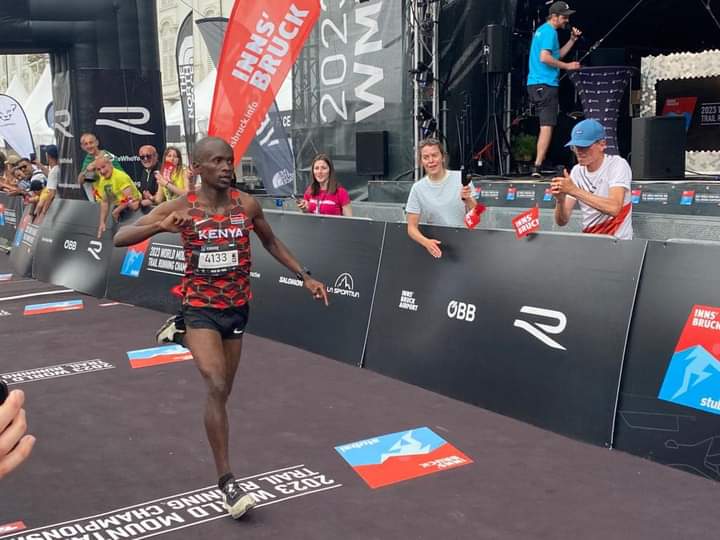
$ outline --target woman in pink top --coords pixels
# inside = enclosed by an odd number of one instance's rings
[[[319,154],[313,160],[311,167],[313,181],[304,194],[303,199],[298,201],[298,207],[305,213],[319,214],[323,215],[352,216],[349,194],[336,180],[332,162],[326,154]]]

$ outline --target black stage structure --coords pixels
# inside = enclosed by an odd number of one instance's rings
[[[155,0],[98,0],[91,2],[80,0],[17,0],[0,3],[0,52],[8,54],[19,53],[49,53],[53,80],[54,128],[59,150],[63,182],[58,191],[63,198],[85,198],[75,180],[85,154],[80,147],[80,137],[83,132],[93,132],[99,137],[101,147],[113,151],[130,177],[136,177],[142,168],[136,155],[140,145],[150,144],[163,149],[165,141],[165,125],[162,97]]]
[[[481,6],[471,0],[443,1],[439,19],[440,59],[440,96],[443,112],[438,120],[451,157],[449,168],[466,170],[476,174],[498,174],[503,153],[512,152],[514,140],[524,134],[536,135],[538,128],[537,120],[531,116],[525,90],[529,47],[534,30],[545,21],[549,3],[542,0],[499,0],[483,2]],[[720,26],[716,18],[720,12],[720,2],[701,0],[642,0],[638,1],[611,0],[603,3],[569,2],[577,12],[571,18],[571,24],[583,30],[583,37],[569,55],[569,60],[582,59],[585,66],[623,65],[637,68],[631,84],[634,91],[640,88],[639,67],[642,56],[714,50],[720,47]],[[583,117],[582,107],[568,76],[561,81],[561,114],[549,154],[549,161],[559,165],[571,165],[573,155],[563,146],[573,125]],[[629,88],[620,107],[619,132],[620,154],[627,157],[631,144],[631,108]],[[511,127],[509,137],[504,137],[501,128],[499,142],[495,124],[499,118],[503,128]],[[488,34],[488,27],[508,27],[507,42],[502,33]],[[569,30],[559,31],[561,46],[568,39]]]
[[[360,3],[328,3],[293,70],[293,143],[301,190],[312,155],[323,150],[334,157],[339,175],[355,200],[367,197],[367,181],[411,180],[416,163],[412,148],[412,116],[418,117],[421,135],[436,134],[448,145],[451,169],[462,169],[475,175],[521,174],[525,167],[515,146],[524,134],[534,138],[538,131],[537,120],[532,117],[526,94],[528,54],[533,31],[545,21],[549,3],[542,0],[447,0],[436,3],[405,0],[388,4],[374,0]],[[632,80],[619,107],[618,132],[619,153],[626,158],[631,150],[631,118],[639,112],[637,103],[631,105],[631,92],[640,89],[639,69],[641,57],[679,52],[697,52],[720,48],[720,3],[715,0],[642,0],[635,1],[611,0],[598,5],[586,2],[569,3],[576,12],[570,22],[585,32],[568,59],[582,59],[585,66],[624,65],[634,69]],[[572,82],[565,76],[561,82],[561,113],[547,161],[558,166],[572,165],[573,155],[564,145],[574,124],[583,118],[583,109]],[[413,65],[413,31],[421,34],[423,64]],[[432,40],[437,40],[437,74],[427,67]],[[418,110],[413,110],[413,79],[420,81],[421,99]],[[428,114],[431,100],[437,100],[437,119]],[[432,20],[430,5],[438,5],[437,20]],[[561,45],[568,39],[569,30],[560,31]]]

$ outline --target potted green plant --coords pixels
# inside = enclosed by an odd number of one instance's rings
[[[525,133],[521,133],[514,137],[512,144],[512,156],[517,168],[517,172],[521,174],[529,174],[531,169],[533,156],[536,150],[537,140],[536,136]]]

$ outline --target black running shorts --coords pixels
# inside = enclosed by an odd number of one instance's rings
[[[559,112],[559,87],[542,84],[537,85],[531,85],[527,86],[529,99],[535,108],[535,114],[539,119],[540,126],[556,126]]]
[[[220,334],[222,339],[239,339],[243,337],[245,328],[247,324],[249,315],[249,306],[246,304],[240,307],[227,309],[219,309],[207,307],[202,307],[183,306],[183,315],[186,327],[190,329],[208,329],[216,331]]]

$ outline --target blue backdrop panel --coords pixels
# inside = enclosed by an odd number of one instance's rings
[[[368,325],[385,224],[381,222],[265,212],[266,217],[274,232],[299,260],[312,271],[312,275],[326,284],[329,289],[329,307],[313,299],[293,274],[273,258],[253,235],[253,299],[248,330],[253,333],[296,346],[352,364],[360,364]]]
[[[0,192],[0,244],[5,244],[9,246],[14,240],[17,224],[22,215],[22,197],[12,197]]]
[[[716,480],[720,479],[720,325],[713,320],[720,318],[720,279],[715,269],[720,259],[720,248],[706,245],[650,242],[632,327],[618,413],[616,448]]]
[[[624,348],[645,246],[643,241],[616,242],[605,238],[592,238],[570,235],[539,235],[528,241],[515,241],[513,233],[428,227],[425,234],[442,241],[443,257],[437,261],[408,237],[403,224],[388,224],[365,361],[366,368],[561,433],[600,445],[610,444]]]
[[[33,260],[37,238],[40,226],[32,223],[32,206],[28,206],[23,209],[22,217],[18,222],[14,238],[11,247],[11,263],[17,275],[25,277],[32,277],[33,264]]]

